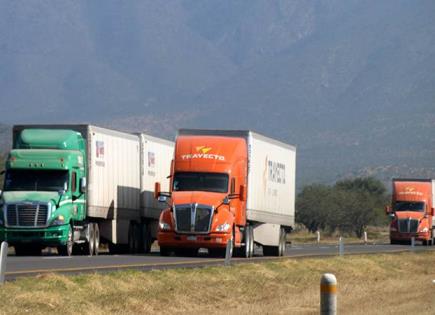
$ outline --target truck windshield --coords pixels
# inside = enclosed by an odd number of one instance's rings
[[[425,210],[425,204],[424,202],[420,202],[400,201],[396,201],[394,205],[394,211],[413,211],[424,212]]]
[[[68,181],[68,171],[60,170],[8,170],[5,175],[4,190],[7,191],[59,191],[64,189],[64,183]]]
[[[179,173],[175,173],[173,183],[173,191],[204,191],[224,193],[228,192],[228,174],[218,173],[181,172]]]

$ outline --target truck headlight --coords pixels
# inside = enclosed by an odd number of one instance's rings
[[[159,225],[160,230],[166,231],[171,230],[171,226],[168,223],[164,222],[160,222]]]
[[[426,227],[424,228],[419,232],[426,233],[430,230]]]
[[[52,221],[51,225],[64,225],[65,223],[65,219],[63,215],[60,215],[56,217],[55,220]]]
[[[231,227],[231,225],[227,223],[223,223],[225,224],[218,225],[215,230],[216,231],[220,232],[224,232],[228,231]]]

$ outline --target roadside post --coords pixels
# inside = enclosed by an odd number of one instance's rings
[[[320,242],[320,231],[317,230],[316,232],[317,236],[317,243],[319,246]]]
[[[336,315],[337,311],[337,281],[335,275],[330,273],[326,273],[322,275],[320,285],[320,315]]]
[[[225,266],[231,265],[230,264],[230,260],[232,255],[233,241],[234,240],[230,239],[227,244],[226,248],[225,261]]]
[[[413,251],[415,248],[415,237],[412,237],[411,240],[411,247]]]
[[[368,232],[364,231],[364,243],[366,246],[368,242],[367,233]]]
[[[5,280],[6,262],[6,260],[8,252],[8,244],[7,242],[3,242],[1,243],[0,252],[0,283],[1,285],[4,284]]]
[[[344,246],[343,239],[341,236],[339,239],[339,255],[342,256],[344,255]]]

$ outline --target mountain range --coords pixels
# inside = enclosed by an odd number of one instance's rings
[[[298,149],[298,186],[313,182],[333,182],[340,178],[356,176],[376,176],[386,181],[393,177],[435,177],[435,94],[435,2],[431,0],[412,1],[402,0],[302,0],[232,0],[114,1],[14,1],[0,0],[0,123],[9,126],[15,123],[91,123],[128,131],[144,131],[157,136],[173,138],[177,127],[241,129],[250,129],[295,145]],[[6,135],[0,145],[7,146]],[[1,127],[3,133],[10,127]]]

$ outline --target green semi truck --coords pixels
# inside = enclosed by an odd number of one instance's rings
[[[0,200],[0,241],[6,241],[14,247],[17,255],[39,254],[44,247],[57,247],[59,254],[69,256],[74,252],[89,255],[99,254],[100,242],[106,242],[111,252],[117,253],[130,250],[130,252],[149,251],[150,244],[156,236],[159,214],[162,209],[147,200],[152,198],[152,190],[148,191],[143,188],[149,185],[147,175],[151,184],[156,180],[164,180],[170,172],[170,162],[173,152],[173,146],[171,142],[141,134],[130,134],[89,125],[67,125],[31,126],[15,126],[13,130],[13,146],[6,160],[4,185]],[[154,212],[154,216],[146,215]]]

